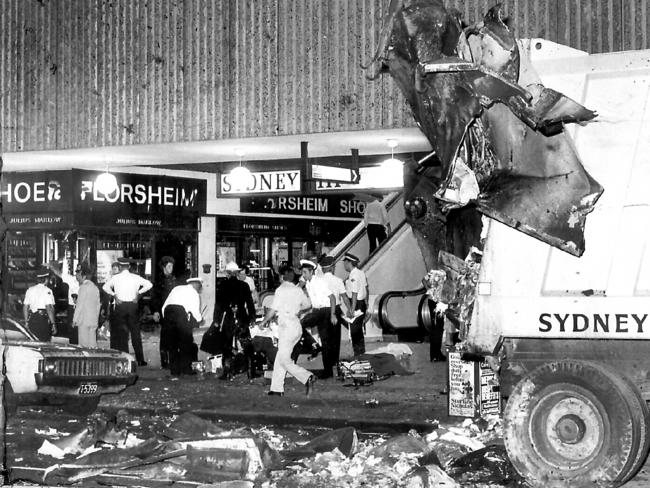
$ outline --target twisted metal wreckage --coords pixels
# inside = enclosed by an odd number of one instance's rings
[[[443,0],[391,0],[388,12],[384,18],[379,45],[370,63],[366,66],[373,80],[386,70],[397,83],[411,108],[417,123],[434,150],[405,173],[405,192],[406,212],[429,269],[437,267],[439,250],[465,256],[470,245],[478,243],[481,226],[479,212],[576,256],[584,252],[584,220],[604,190],[585,170],[564,130],[564,123],[591,121],[597,114],[560,93],[543,86],[531,64],[525,42],[516,40],[498,4],[490,9],[480,23],[463,28],[460,12],[445,8]]]

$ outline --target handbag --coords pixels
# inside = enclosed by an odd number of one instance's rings
[[[219,325],[215,322],[213,322],[203,335],[200,346],[200,350],[210,354],[215,354],[220,353],[223,348],[221,342],[223,342],[222,329],[225,317],[225,313],[223,313]]]

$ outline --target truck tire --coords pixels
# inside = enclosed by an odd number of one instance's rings
[[[621,482],[625,483],[631,479],[641,468],[644,464],[650,449],[650,411],[646,402],[643,398],[639,390],[633,382],[624,376],[622,378],[631,390],[631,395],[627,397],[628,403],[634,414],[634,417],[640,419],[640,424],[638,430],[641,438],[640,445],[635,461],[626,475],[622,477]]]
[[[596,486],[600,483],[618,486],[635,473],[644,458],[648,436],[646,413],[647,407],[641,404],[632,384],[604,366],[594,363],[568,360],[544,364],[525,377],[517,384],[508,401],[504,415],[504,438],[509,457],[515,468],[534,487],[554,487],[579,488]]]

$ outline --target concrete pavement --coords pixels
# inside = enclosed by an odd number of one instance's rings
[[[307,425],[320,425],[330,427],[352,425],[363,430],[407,430],[412,427],[422,431],[430,429],[434,421],[447,422],[447,396],[440,394],[446,379],[446,363],[429,363],[427,343],[409,343],[412,353],[410,368],[414,374],[403,376],[393,376],[366,386],[356,386],[335,379],[319,380],[314,393],[307,399],[303,386],[293,379],[287,379],[284,397],[270,397],[266,395],[270,381],[263,378],[248,380],[245,374],[238,375],[233,381],[218,380],[215,375],[195,376],[183,376],[179,379],[172,378],[168,371],[150,365],[138,369],[139,378],[137,382],[119,395],[109,395],[102,397],[100,408],[117,409],[124,408],[139,412],[172,413],[190,411],[211,419],[229,421],[235,420],[256,423]],[[308,361],[302,355],[300,361],[307,369],[318,370],[321,365],[320,360]],[[367,346],[369,351],[386,343],[372,343]]]

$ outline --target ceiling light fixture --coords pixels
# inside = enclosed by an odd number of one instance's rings
[[[117,180],[114,174],[110,173],[108,169],[108,162],[106,165],[106,171],[98,175],[95,181],[95,186],[98,192],[104,195],[110,195],[118,190],[118,185]]]
[[[391,157],[385,160],[381,163],[381,167],[388,170],[401,170],[403,165],[402,161],[394,157],[394,150],[398,145],[398,141],[395,139],[387,139],[387,143],[391,150]]]
[[[232,186],[235,192],[243,192],[248,186],[250,182],[251,178],[251,173],[249,169],[243,166],[242,162],[244,154],[244,151],[240,149],[236,149],[235,153],[239,158],[239,165],[232,169],[229,174]]]

